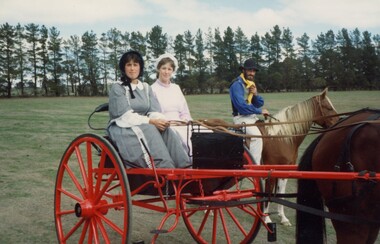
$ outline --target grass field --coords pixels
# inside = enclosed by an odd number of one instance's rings
[[[107,102],[108,98],[104,97],[88,98],[58,98],[0,99],[0,220],[0,243],[57,243],[54,222],[54,188],[57,169],[63,153],[68,145],[76,136],[88,132],[104,135],[102,131],[92,131],[87,125],[87,118],[97,105]],[[224,119],[230,122],[231,107],[228,95],[195,95],[186,97],[194,119],[207,118],[217,118]],[[353,91],[348,92],[329,92],[329,96],[338,113],[352,111],[366,107],[380,108],[380,91]],[[262,94],[266,101],[266,107],[271,113],[275,113],[282,108],[303,101],[318,93],[278,93]],[[187,232],[186,227],[181,223],[175,231],[159,239],[159,243],[193,243],[191,237]],[[294,243],[295,227],[278,226],[277,243]],[[145,211],[134,212],[134,221],[139,222],[148,218],[155,219],[154,215]],[[148,243],[151,236],[148,229],[139,228],[137,236]],[[99,127],[103,127],[108,118],[107,113],[97,116],[94,122]],[[266,232],[263,227],[254,243],[266,243]],[[311,136],[306,138],[300,149],[300,155],[312,139]],[[328,231],[329,244],[334,242],[334,233],[331,227]],[[290,220],[294,223],[294,210],[287,210]],[[295,190],[295,183],[291,182],[291,189]],[[276,215],[271,219],[276,221]],[[150,228],[154,228],[155,224]]]

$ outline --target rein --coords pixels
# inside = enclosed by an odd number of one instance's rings
[[[216,132],[221,132],[236,136],[247,138],[284,138],[304,136],[315,134],[319,134],[340,129],[358,125],[366,123],[367,124],[380,124],[379,120],[374,121],[372,120],[367,120],[339,126],[334,127],[325,129],[321,129],[311,132],[293,135],[255,135],[236,133],[230,130],[231,128],[236,129],[240,129],[244,127],[251,126],[267,126],[289,124],[303,123],[325,118],[327,118],[353,114],[353,112],[347,112],[334,115],[324,116],[320,116],[311,120],[292,121],[284,122],[256,123],[258,124],[234,124],[228,123],[220,119],[213,119],[207,120],[207,119],[188,121],[190,122],[176,121],[172,121],[171,124],[174,125],[187,125],[191,124],[205,127]]]

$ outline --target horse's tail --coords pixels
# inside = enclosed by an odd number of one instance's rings
[[[298,244],[302,244],[306,243],[311,244],[315,244],[324,243],[325,237],[325,222],[323,217],[317,216],[297,209],[296,224],[296,239]],[[298,189],[297,204],[309,207],[320,210],[323,210],[324,205],[322,200],[321,195],[317,187],[315,180],[303,180],[299,179],[298,182]],[[320,139],[320,137],[318,137],[308,146],[300,160],[298,168],[301,171],[312,171],[312,157],[314,150]]]

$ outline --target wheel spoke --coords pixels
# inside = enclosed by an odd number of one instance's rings
[[[115,169],[107,180],[100,191],[98,192],[96,192],[96,196],[95,203],[98,203],[101,199],[105,193],[106,191],[107,193],[108,188],[111,184],[113,180],[114,180],[117,173]],[[98,177],[97,181],[98,180],[97,184],[99,183],[99,187],[100,189],[101,180],[99,181],[99,178],[102,178],[103,173]]]
[[[83,188],[88,189],[87,175],[86,172],[82,155],[82,153],[79,147],[75,147],[75,151],[77,158],[77,160],[79,167],[83,182],[85,187]]]
[[[106,217],[104,215],[98,214],[96,215],[101,219],[108,225],[118,233],[121,235],[123,235],[124,231],[118,226]]]
[[[78,191],[79,191],[83,198],[86,198],[86,195],[82,188],[82,187],[77,178],[71,169],[68,164],[65,164],[64,166],[69,175],[75,186]]]
[[[70,210],[61,211],[57,212],[58,217],[59,216],[61,216],[73,214],[75,213],[75,210],[72,209]]]
[[[216,243],[217,231],[217,223],[218,215],[218,211],[213,210],[213,222],[212,237],[212,242],[213,244]]]
[[[86,220],[85,223],[84,227],[83,227],[80,238],[79,243],[84,243],[84,242],[86,235],[88,228],[89,230],[89,225],[90,221],[88,220]],[[84,218],[83,219],[84,221]]]
[[[184,212],[184,214],[185,214],[187,218],[189,218],[193,215],[197,213],[197,211],[195,210],[187,212]]]
[[[86,146],[87,152],[87,164],[88,170],[87,175],[84,175],[82,176],[86,179],[85,184],[88,184],[85,186],[93,186],[93,160],[92,153],[93,149],[92,147],[92,143],[88,142],[87,142]],[[89,197],[92,198],[94,193],[93,187],[86,187],[88,190]],[[84,169],[83,172],[85,171]],[[88,178],[88,182],[87,180]]]
[[[95,202],[101,201],[100,200],[104,193],[105,193],[112,182],[112,181],[116,179],[116,175],[117,175],[116,169],[114,169],[114,170],[110,176],[108,178],[106,182],[101,189],[101,187],[103,180],[103,172],[100,170],[96,173],[98,173],[96,183],[95,190],[94,194],[96,195],[96,199]],[[100,163],[100,169],[102,169],[103,169],[104,163],[105,165],[106,153],[103,151],[102,151],[100,160],[99,165]]]
[[[74,200],[78,202],[80,202],[82,199],[78,197],[72,193],[62,188],[58,188],[57,191],[62,193]]]
[[[97,224],[95,220],[95,218],[91,218],[90,224],[91,228],[90,235],[92,237],[88,239],[88,243],[92,243],[92,240],[93,238],[95,243],[100,243],[100,242],[97,230]]]
[[[231,241],[229,233],[226,222],[223,212],[223,210],[221,209],[219,209],[219,212],[222,224],[223,229],[226,237],[227,243],[231,243]],[[228,209],[227,207],[226,209]]]
[[[200,236],[201,235],[205,225],[207,221],[208,217],[210,213],[210,210],[207,210],[204,216],[200,226],[199,227],[197,234]]]
[[[233,214],[231,210],[227,208],[226,210],[229,215],[234,222],[238,228],[242,233],[245,236],[247,236],[247,234],[243,227],[237,219],[235,215]]]
[[[106,230],[103,224],[103,223],[99,217],[98,215],[96,218],[94,218],[97,224],[99,229],[100,229],[102,236],[105,242],[106,243],[110,243],[110,240]]]
[[[80,219],[74,226],[71,230],[70,229],[64,238],[64,240],[67,240],[83,223],[84,221],[84,219]]]

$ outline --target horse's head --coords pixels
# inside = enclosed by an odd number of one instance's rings
[[[338,116],[334,116],[334,115],[338,115],[333,105],[327,95],[328,88],[325,88],[322,93],[314,97],[314,101],[316,102],[317,110],[316,108],[317,114],[317,118],[314,122],[324,128],[327,128],[335,124],[339,120]]]

